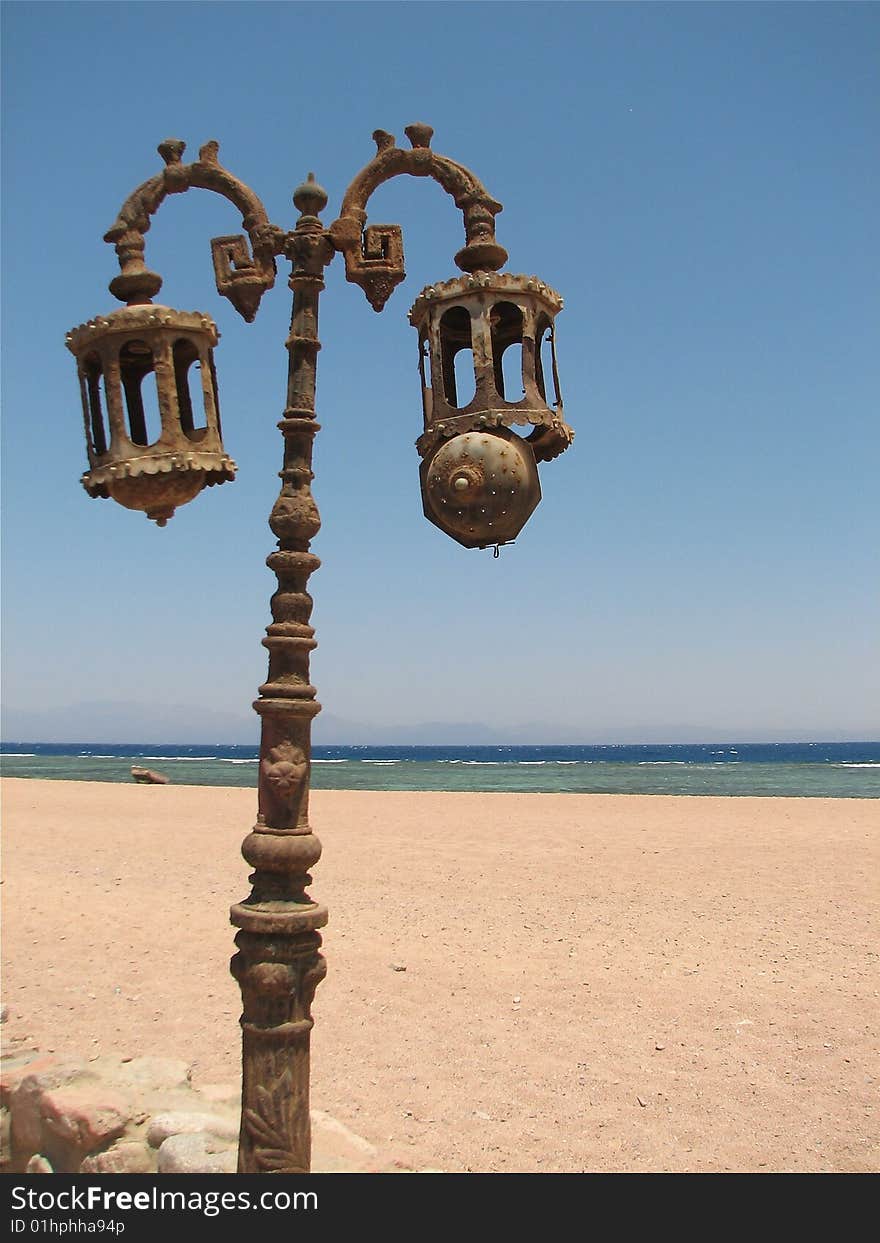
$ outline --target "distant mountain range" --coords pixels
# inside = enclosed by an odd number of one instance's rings
[[[404,724],[382,724],[348,720],[323,711],[314,721],[313,740],[318,745],[560,745],[727,742],[820,741],[826,742],[865,741],[879,736],[878,726],[856,729],[776,729],[723,725],[680,724],[631,726],[586,724],[581,728],[534,722],[495,726],[480,722],[423,722]],[[2,739],[11,742],[107,742],[257,744],[259,737],[259,720],[255,713],[208,712],[185,705],[146,705],[141,703],[97,701],[49,709],[3,707]]]

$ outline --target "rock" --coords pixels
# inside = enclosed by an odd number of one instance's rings
[[[138,1174],[153,1172],[155,1167],[152,1151],[143,1142],[122,1141],[101,1153],[84,1158],[80,1166],[79,1173],[105,1173]]]
[[[240,1083],[201,1084],[198,1089],[201,1096],[207,1101],[221,1103],[227,1102],[237,1107],[240,1101],[241,1093],[241,1087]]]
[[[71,1061],[60,1061],[53,1058],[42,1058],[33,1061],[21,1071],[10,1071],[5,1083],[8,1105],[12,1117],[11,1130],[11,1141],[17,1160],[23,1161],[40,1152],[43,1129],[41,1102],[45,1091],[60,1087],[74,1078],[81,1068]]]
[[[113,1083],[142,1092],[149,1092],[190,1086],[191,1064],[179,1059],[145,1056],[133,1058],[102,1058],[98,1069],[102,1076]]]
[[[180,1111],[157,1114],[151,1121],[147,1135],[148,1143],[154,1148],[158,1148],[171,1136],[203,1132],[218,1139],[237,1140],[239,1132],[239,1125],[236,1121],[213,1114]]]
[[[127,1102],[100,1084],[83,1086],[65,1086],[43,1092],[39,1107],[43,1123],[43,1145],[55,1161],[56,1165],[71,1171],[78,1167],[82,1158],[122,1135],[131,1117],[131,1111]]]
[[[80,1066],[69,1059],[62,1059],[38,1053],[33,1050],[23,1054],[4,1058],[0,1072],[0,1102],[9,1106],[13,1095],[24,1079],[31,1075],[39,1076],[44,1079],[46,1084],[57,1085],[74,1077],[80,1070]]]
[[[11,1160],[11,1116],[9,1110],[4,1106],[0,1106],[0,1165],[7,1165]]]
[[[337,1150],[352,1156],[356,1154],[361,1157],[374,1157],[378,1154],[375,1146],[350,1130],[336,1119],[323,1111],[315,1109],[310,1112],[313,1134],[320,1132],[323,1146],[332,1146]]]
[[[0,1007],[0,1024],[6,1023],[9,1017],[9,1006],[5,1004]]]
[[[164,1141],[158,1151],[158,1174],[227,1174],[237,1172],[237,1149],[204,1132],[172,1135]]]
[[[40,1154],[34,1154],[29,1160],[26,1167],[25,1172],[29,1174],[51,1174],[55,1172],[52,1165],[47,1158]]]
[[[157,771],[138,766],[131,766],[131,774],[136,782],[144,784],[169,784],[170,778],[166,775]]]
[[[396,972],[406,972],[407,968],[406,964],[392,964],[392,970]]]
[[[312,1172],[321,1173],[382,1172],[387,1168],[377,1149],[370,1143],[354,1133],[336,1119],[320,1110],[311,1110],[312,1132]]]

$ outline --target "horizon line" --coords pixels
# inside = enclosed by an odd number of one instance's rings
[[[569,742],[466,742],[380,742],[313,742],[312,747],[333,747],[406,746],[418,748],[468,746],[477,747],[529,747],[647,746],[762,745],[780,746],[789,745],[850,745],[857,744],[880,745],[880,738],[858,738],[836,739],[826,737],[754,739],[732,737],[666,742],[657,739],[638,742],[608,742],[588,741],[575,743]],[[47,740],[17,739],[0,739],[0,746],[62,746],[66,745],[109,746],[193,746],[205,744],[218,746],[259,748],[259,742],[210,742],[204,738],[194,741],[184,742],[173,740],[162,742],[130,739],[112,742],[106,739],[85,740],[81,739]]]

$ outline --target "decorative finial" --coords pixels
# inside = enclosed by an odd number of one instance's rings
[[[203,163],[211,165],[219,165],[219,160],[218,156],[219,148],[219,142],[216,140],[209,140],[199,149],[199,160]]]
[[[157,149],[160,154],[167,165],[179,164],[186,147],[185,141],[179,139],[169,138],[160,143]]]
[[[386,131],[378,129],[373,132],[372,137],[377,147],[377,152],[379,153],[394,146],[395,140],[394,136]]]
[[[413,148],[429,148],[432,136],[434,132],[432,127],[423,123],[415,123],[405,127],[405,133],[410,141]]]
[[[296,188],[293,195],[293,203],[303,215],[317,216],[327,204],[328,198],[327,192],[316,182],[314,172],[309,172],[306,182]]]

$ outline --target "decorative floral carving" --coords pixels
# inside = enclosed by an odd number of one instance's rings
[[[290,1146],[295,1120],[302,1117],[299,1099],[295,1094],[292,1076],[288,1066],[269,1088],[257,1083],[254,1094],[257,1107],[246,1107],[243,1111],[244,1126],[254,1146],[253,1160],[258,1172],[285,1173],[307,1173],[309,1164],[306,1154],[297,1154]]]
[[[302,749],[291,742],[286,742],[268,751],[268,757],[263,762],[263,771],[266,778],[278,795],[285,800],[290,800],[306,778],[308,766],[306,756]]]

